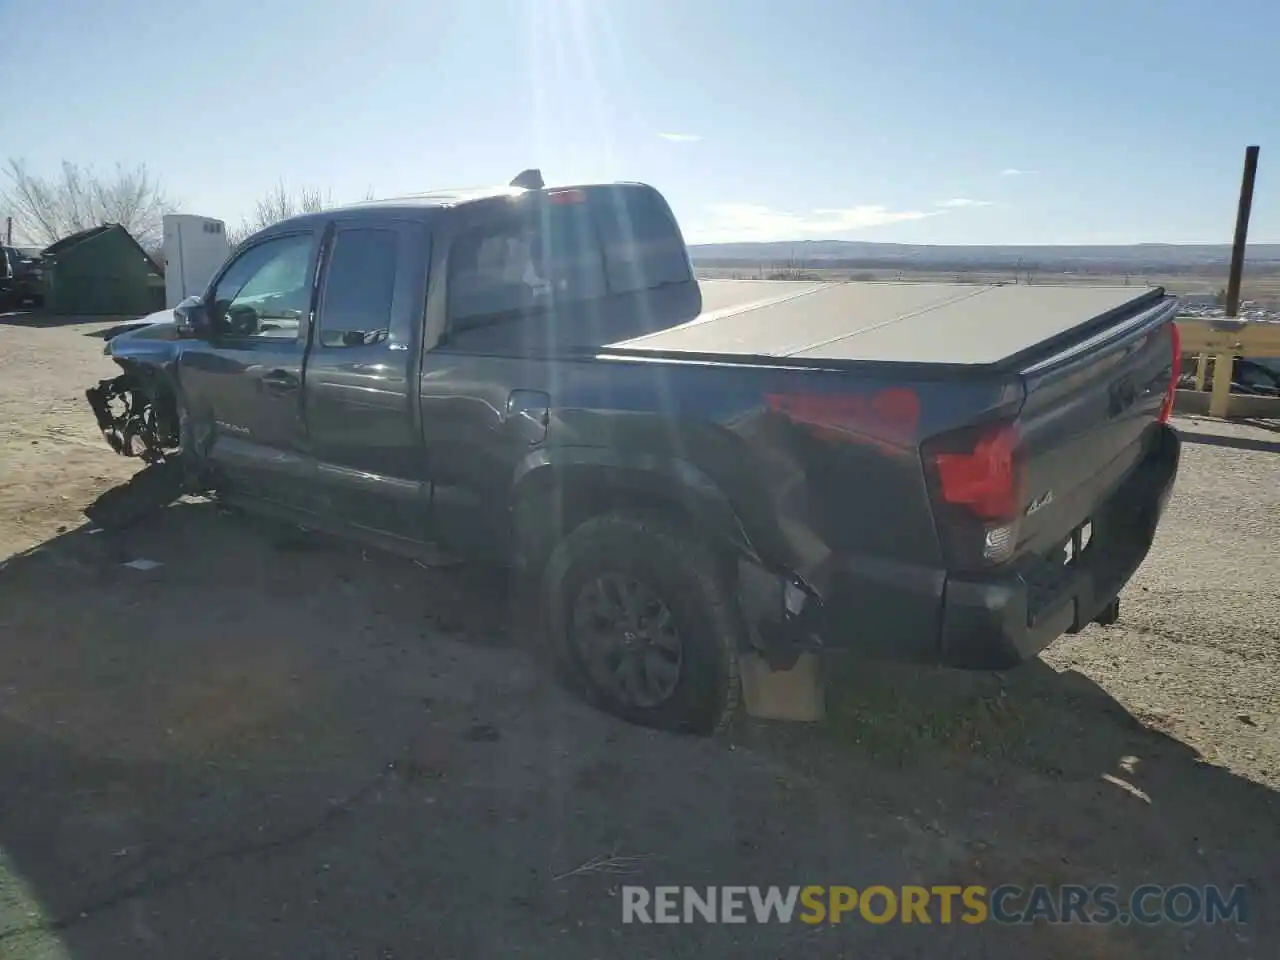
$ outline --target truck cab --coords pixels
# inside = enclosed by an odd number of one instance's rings
[[[205,465],[236,493],[285,509],[338,518],[385,537],[452,542],[493,553],[508,548],[489,496],[509,484],[549,414],[541,375],[522,376],[502,354],[531,358],[690,319],[700,312],[700,296],[676,222],[659,193],[638,184],[528,191],[514,188],[483,194],[437,194],[359,205],[278,223],[247,241],[214,277],[204,297],[180,310],[192,336],[179,338],[170,369]],[[126,337],[112,341],[111,351],[134,348]],[[610,333],[583,337],[589,327],[607,325]]]

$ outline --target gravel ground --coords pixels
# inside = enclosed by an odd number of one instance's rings
[[[92,533],[83,510],[132,475],[132,464],[105,450],[80,395],[84,386],[113,372],[93,334],[107,323],[50,324],[0,317],[0,559],[0,742],[0,957],[585,957],[1274,957],[1280,880],[1280,566],[1280,430],[1183,419],[1184,468],[1152,555],[1124,596],[1121,623],[1059,640],[1040,659],[1004,676],[840,661],[827,664],[829,720],[813,727],[743,721],[714,741],[671,737],[619,724],[576,703],[549,681],[526,629],[506,617],[501,578],[481,569],[434,570],[222,513],[208,501],[187,498],[124,530]],[[1251,908],[1248,925],[870,925],[623,926],[620,884],[934,884],[945,883],[1246,884]],[[139,557],[162,563],[148,572],[120,566]]]

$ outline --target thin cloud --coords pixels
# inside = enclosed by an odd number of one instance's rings
[[[968,198],[953,198],[943,201],[936,202],[935,206],[948,209],[954,209],[984,207],[992,204],[988,201]]]
[[[1000,176],[1007,177],[1019,176],[1026,172],[1026,171],[1016,168],[1009,167],[1011,168],[1006,168],[1000,171]]]
[[[863,205],[850,208],[824,208],[801,214],[773,209],[762,205],[739,203],[721,203],[707,206],[709,217],[690,230],[690,242],[701,243],[793,240],[808,236],[833,237],[891,224],[919,220],[938,215],[941,211],[906,210],[894,211],[882,205]]]
[[[657,135],[663,139],[672,142],[685,143],[701,141],[704,138],[700,135],[685,133],[661,132]]]

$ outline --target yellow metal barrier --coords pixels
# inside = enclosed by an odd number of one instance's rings
[[[1258,400],[1263,400],[1265,408],[1270,409],[1270,398],[1232,396],[1230,389],[1235,357],[1280,357],[1280,323],[1217,319],[1209,320],[1193,317],[1178,317],[1177,322],[1180,333],[1182,355],[1197,355],[1196,392],[1203,392],[1208,361],[1211,356],[1214,362],[1214,374],[1208,411],[1211,416],[1224,417],[1231,415],[1232,407],[1241,406],[1238,400],[1249,399],[1250,415],[1258,416]],[[1280,417],[1280,399],[1276,399],[1273,412],[1264,415]]]

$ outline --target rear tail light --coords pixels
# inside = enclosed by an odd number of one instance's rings
[[[1159,423],[1167,423],[1171,417],[1176,397],[1177,386],[1181,370],[1181,342],[1180,331],[1175,321],[1171,322],[1170,327],[1172,354],[1172,366],[1170,380],[1159,416]]]
[[[1005,424],[980,433],[970,441],[962,440],[956,449],[947,444],[932,446],[933,464],[938,476],[940,496],[943,502],[965,508],[977,518],[985,520],[1007,520],[1016,516],[1019,500],[1018,480],[1015,455],[1018,439],[1014,426]]]
[[[965,569],[1003,562],[1011,558],[1015,552],[1024,490],[1024,466],[1016,424],[1007,421],[947,433],[924,441],[922,451],[940,537],[952,565]]]

